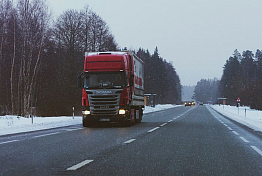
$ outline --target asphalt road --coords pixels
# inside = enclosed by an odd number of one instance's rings
[[[249,129],[231,121],[217,113],[208,106],[182,107],[184,106],[145,115],[141,123],[131,127],[122,127],[115,124],[107,125],[103,125],[91,128],[84,128],[80,125],[35,132],[4,136],[0,137],[0,175],[31,175],[126,175],[202,175],[231,175],[243,176],[252,175],[257,176],[262,175],[262,140],[261,136]]]

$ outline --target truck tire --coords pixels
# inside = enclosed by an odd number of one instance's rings
[[[123,121],[123,126],[126,127],[131,127],[134,122],[132,121],[131,114],[131,109],[129,109],[129,111],[128,118]]]
[[[83,127],[90,127],[94,124],[89,120],[83,119],[82,123],[83,125]]]
[[[139,109],[135,109],[135,122],[136,124],[140,123],[141,121],[140,121],[140,110]],[[138,110],[138,117],[137,117],[137,110]],[[138,118],[138,119],[137,119]]]
[[[136,123],[141,123],[143,114],[143,112],[142,108],[137,109],[139,110],[139,117],[140,118],[136,119]]]
[[[87,120],[82,119],[84,120],[82,121],[83,127],[88,127],[88,125]]]
[[[131,120],[125,120],[123,124],[124,127],[131,127],[132,125],[132,124]]]

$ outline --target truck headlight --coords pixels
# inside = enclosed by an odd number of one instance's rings
[[[82,111],[83,115],[90,115],[90,111],[88,110],[84,110],[86,111]]]
[[[126,111],[124,109],[120,109],[119,112],[120,115],[122,115],[126,114]]]

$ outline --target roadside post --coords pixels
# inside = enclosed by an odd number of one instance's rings
[[[31,112],[32,124],[34,123],[33,116],[33,107],[31,107]]]
[[[33,114],[33,95],[31,91],[31,112],[32,124],[34,123]]]
[[[241,101],[239,97],[238,97],[236,101],[238,109],[238,116],[239,114],[239,109]]]
[[[74,107],[72,108],[73,112],[73,120],[74,118]]]

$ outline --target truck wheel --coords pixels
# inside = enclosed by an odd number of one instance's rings
[[[136,119],[136,123],[141,123],[143,114],[143,112],[142,108],[139,108],[139,117],[140,118]]]
[[[141,114],[140,114],[140,109],[137,109],[135,110],[135,122],[137,124],[141,122]],[[137,114],[137,110],[138,110],[138,114]],[[138,115],[138,117],[137,116]],[[138,119],[137,119],[138,118]]]
[[[84,120],[82,121],[83,127],[88,127],[88,125],[87,120],[82,119]]]
[[[123,121],[123,126],[126,127],[131,127],[133,123],[131,116],[131,111],[130,109],[128,116],[128,118]]]
[[[84,127],[88,127],[86,122],[84,120],[82,124],[83,126]]]
[[[84,128],[85,127],[90,127],[94,124],[90,121],[85,119],[84,118],[82,122]]]
[[[140,123],[142,121],[143,113],[143,109],[141,107],[140,109]]]
[[[125,120],[123,124],[124,126],[125,127],[131,127],[132,125],[132,124],[131,120],[126,120],[126,122]]]

